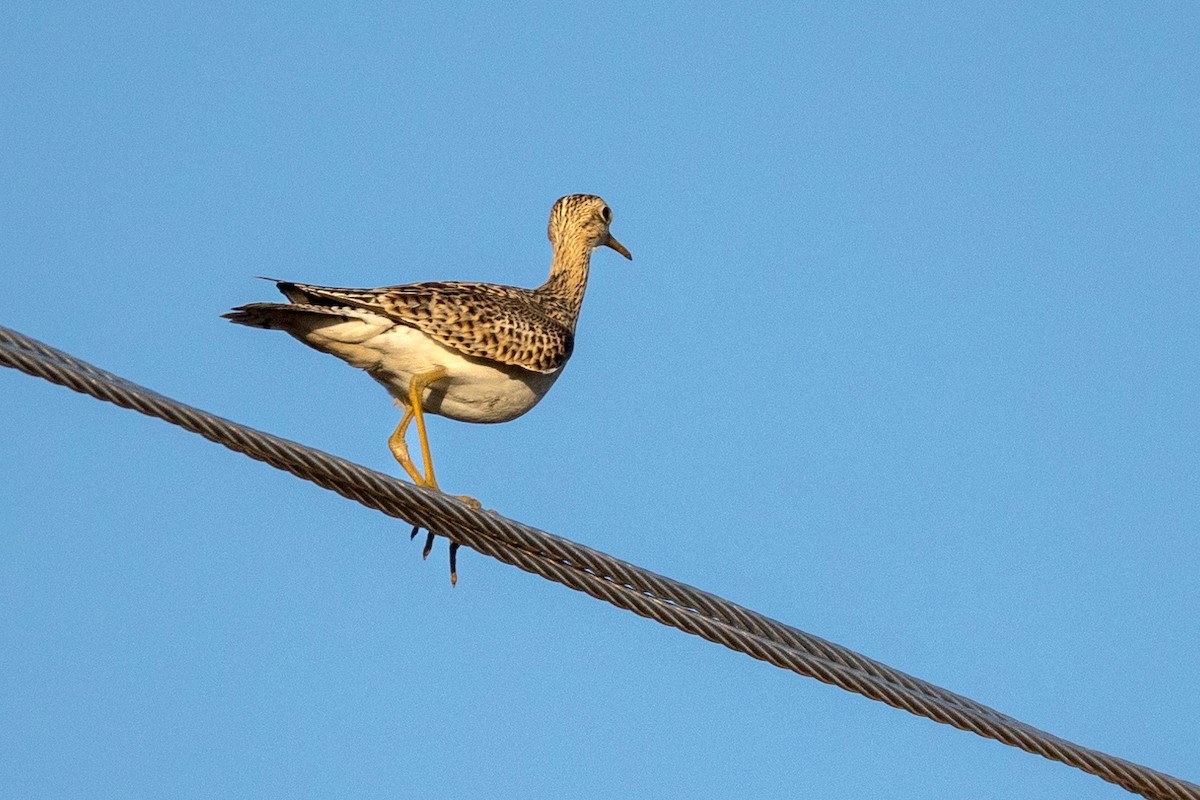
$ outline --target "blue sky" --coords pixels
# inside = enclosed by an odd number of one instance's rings
[[[1191,4],[1138,5],[774,4],[751,12],[704,4],[444,4],[435,12],[390,4],[167,7],[10,3],[0,9],[0,255],[6,268],[0,322],[183,401],[398,475],[385,443],[399,413],[369,378],[282,335],[236,327],[218,318],[230,306],[274,297],[256,274],[353,287],[453,278],[536,286],[549,265],[545,215],[560,194],[601,193],[635,261],[598,251],[572,362],[547,398],[524,418],[498,427],[430,422],[440,482],[510,516],[715,592],[1074,740],[1198,782],[1200,638],[1200,107],[1199,14]],[[0,794],[7,796],[517,797],[1127,797],[1099,779],[767,666],[463,551],[457,589],[447,583],[444,541],[427,564],[401,524],[161,423],[5,370],[0,376]]]

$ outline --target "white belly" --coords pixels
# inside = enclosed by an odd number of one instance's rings
[[[292,332],[295,337],[315,348],[334,355],[367,372],[385,387],[398,402],[407,405],[409,382],[414,375],[439,367],[446,368],[448,375],[425,390],[421,404],[425,411],[463,422],[492,423],[509,421],[527,412],[544,396],[562,371],[540,373],[462,355],[433,341],[414,329],[365,312],[361,318],[352,320],[329,318],[327,323]]]

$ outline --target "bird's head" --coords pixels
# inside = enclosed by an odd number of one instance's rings
[[[554,205],[551,211],[548,227],[548,238],[556,249],[570,242],[579,242],[590,250],[600,246],[607,246],[631,260],[631,253],[612,236],[609,229],[612,218],[611,209],[603,199],[597,196],[584,194],[575,194],[560,198]]]

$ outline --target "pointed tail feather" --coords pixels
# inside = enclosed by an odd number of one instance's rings
[[[221,316],[236,324],[265,329],[275,329],[289,331],[296,329],[305,318],[310,319],[315,316],[320,317],[348,317],[344,309],[340,310],[324,306],[275,303],[253,303],[237,307]]]

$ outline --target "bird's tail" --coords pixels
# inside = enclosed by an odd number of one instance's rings
[[[249,304],[237,307],[221,316],[236,324],[265,329],[274,329],[290,331],[315,325],[332,323],[338,320],[355,319],[361,315],[350,309],[308,304],[262,303]]]

